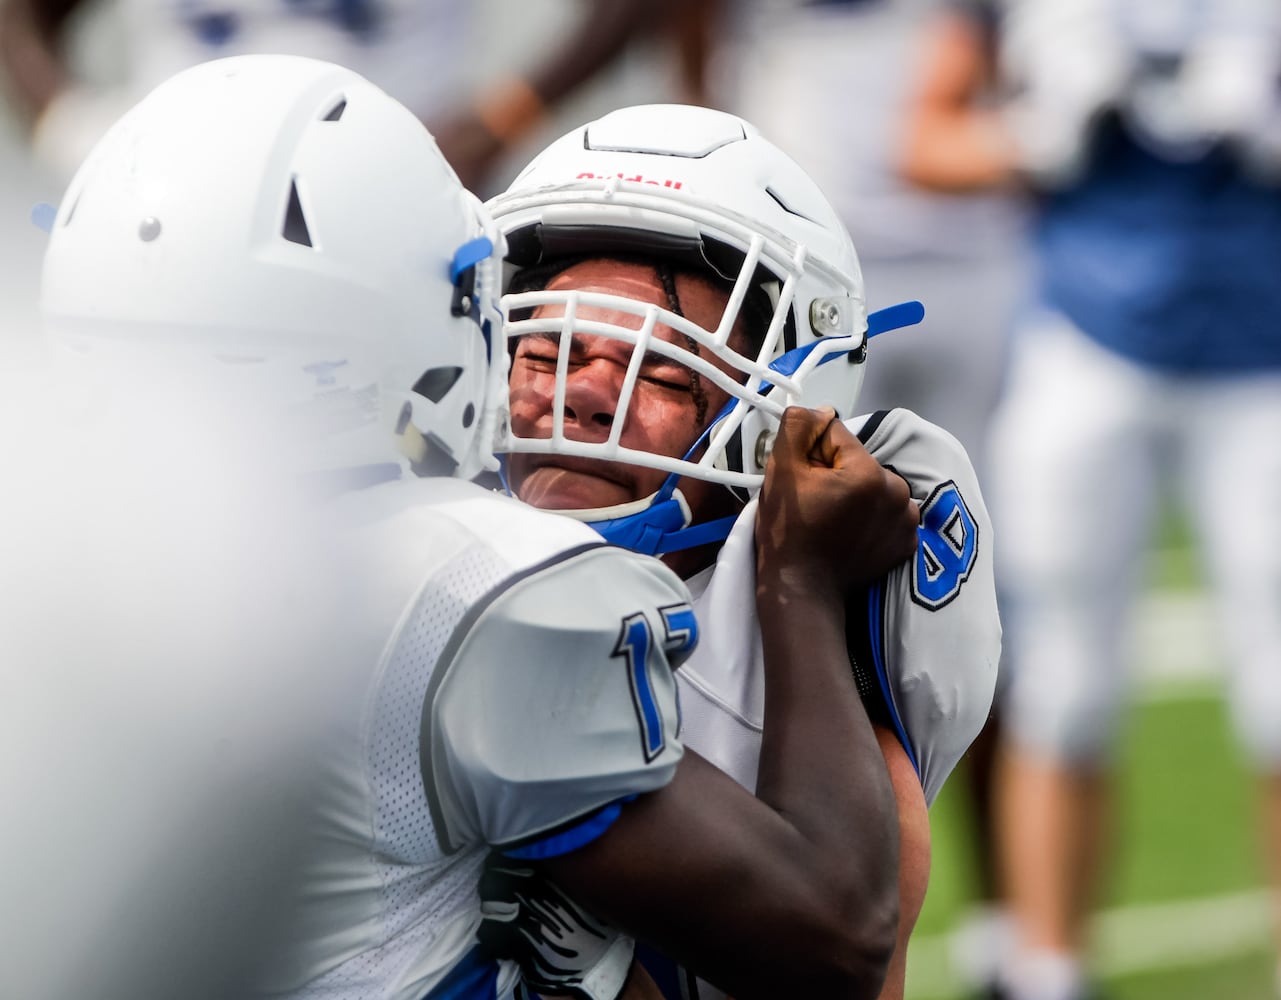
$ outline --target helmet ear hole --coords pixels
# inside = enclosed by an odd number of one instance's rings
[[[412,391],[426,398],[434,403],[439,403],[456,383],[462,374],[463,369],[458,366],[446,366],[429,369],[413,384]]]

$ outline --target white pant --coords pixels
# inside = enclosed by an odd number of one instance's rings
[[[1222,638],[1232,671],[1231,705],[1243,742],[1262,768],[1281,771],[1281,371],[1240,375],[1178,375],[1152,370],[1113,354],[1085,336],[1061,315],[1041,313],[1014,340],[1007,391],[992,428],[988,498],[995,526],[997,564],[1011,665],[1004,716],[1017,743],[1075,764],[1105,757],[1127,687],[1124,632],[1162,490],[1173,490],[1193,521],[1216,598]]]

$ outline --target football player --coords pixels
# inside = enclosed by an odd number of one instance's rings
[[[1107,861],[1118,729],[1130,696],[1129,608],[1143,574],[1155,516],[1173,498],[1196,532],[1220,624],[1232,719],[1259,783],[1260,842],[1274,886],[1281,875],[1281,531],[1272,512],[1281,507],[1281,294],[1271,257],[1281,240],[1281,7],[1271,0],[1172,5],[1149,0],[951,0],[933,21],[904,125],[904,165],[912,178],[937,192],[964,193],[1020,186],[1033,192],[1029,284],[1012,339],[1004,396],[992,426],[990,497],[1002,532],[1001,577],[1007,602],[1011,668],[1001,699],[1004,724],[997,785],[998,825],[1015,940],[997,989],[1013,1000],[1079,1000],[1090,995],[1087,927]],[[1241,469],[1249,468],[1249,503],[1241,504]],[[1281,952],[1281,921],[1275,922],[1274,945]]]
[[[914,548],[916,509],[902,480],[882,468],[831,413],[794,408],[782,416],[760,505],[766,563],[755,582],[769,711],[755,797],[679,742],[675,671],[696,647],[700,629],[686,585],[661,562],[608,544],[590,529],[466,482],[493,465],[492,438],[506,424],[507,368],[497,301],[503,239],[410,112],[353,72],[308,59],[262,56],[213,61],[171,78],[116,124],[77,173],[54,219],[45,270],[44,306],[54,338],[91,374],[146,362],[159,383],[129,390],[182,399],[170,376],[202,376],[212,396],[259,413],[265,397],[283,412],[271,435],[314,488],[338,494],[305,516],[306,538],[340,553],[343,629],[336,715],[312,749],[322,771],[299,856],[298,908],[277,929],[291,939],[264,977],[271,992],[298,997],[512,997],[519,970],[476,941],[482,910],[476,886],[489,848],[541,862],[610,903],[610,914],[739,996],[876,995],[895,936],[897,843],[890,780],[849,673],[838,609],[846,594],[904,559]],[[555,960],[525,970],[534,988],[608,998],[650,985],[632,966],[630,938],[592,933],[575,943],[575,977],[564,982]]]
[[[689,583],[701,627],[701,645],[678,674],[685,742],[748,789],[760,790],[778,777],[765,757],[770,713],[764,634],[797,610],[754,600],[783,550],[799,544],[757,501],[784,408],[789,403],[830,406],[877,459],[903,477],[921,510],[915,558],[830,608],[893,779],[900,815],[902,916],[895,959],[883,995],[901,996],[905,943],[922,901],[929,868],[928,804],[980,728],[990,708],[1000,644],[992,568],[990,525],[972,466],[954,437],[903,409],[856,417],[855,405],[872,334],[920,320],[920,304],[908,303],[868,317],[857,259],[850,238],[822,194],[798,166],[741,118],[702,108],[647,106],[624,109],[575,130],[540,153],[506,192],[488,203],[507,240],[508,335],[513,353],[510,428],[504,474],[514,495],[590,524],[615,544],[660,556]],[[717,990],[654,962],[669,996],[719,996]],[[553,872],[566,888],[611,917],[610,903],[566,872]],[[834,563],[853,564],[860,557],[825,539]],[[865,832],[856,824],[845,832],[852,846]]]

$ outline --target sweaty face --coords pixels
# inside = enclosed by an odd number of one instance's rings
[[[624,420],[619,443],[625,447],[676,458],[682,458],[730,397],[726,392],[672,359],[651,352],[644,357],[626,415],[616,411],[634,345],[605,336],[575,332],[571,342],[565,393],[565,438],[594,443],[606,441],[617,420]],[[520,453],[509,457],[508,474],[513,491],[524,501],[546,509],[580,509],[612,506],[647,497],[658,489],[668,474],[660,470],[599,459]],[[517,437],[551,438],[559,333],[524,335],[517,344],[510,377],[512,430]],[[612,294],[668,309],[673,307],[658,271],[648,264],[608,259],[595,259],[572,265],[547,284],[548,291],[573,290]],[[702,327],[716,329],[729,295],[697,275],[677,272],[672,279],[682,315]],[[579,306],[576,318],[609,323],[635,330],[642,326],[642,317],[615,308]],[[696,514],[708,496],[728,495],[723,487],[687,479],[680,485]],[[661,324],[655,328],[655,338],[688,348],[687,337]],[[563,306],[538,306],[535,318],[563,316]],[[729,374],[733,369],[702,351],[701,355]],[[741,342],[743,333],[735,327],[735,336]]]

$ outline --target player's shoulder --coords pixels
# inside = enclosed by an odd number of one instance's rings
[[[403,561],[418,562],[427,554],[466,549],[483,552],[513,572],[547,561],[566,551],[602,544],[600,537],[587,526],[572,519],[535,509],[503,494],[464,481],[436,478],[393,481],[346,499],[345,522],[379,552],[391,545]]]
[[[427,779],[442,832],[453,845],[479,839],[498,845],[528,844],[550,836],[557,853],[596,835],[590,827],[569,830],[609,803],[655,789],[669,780],[681,755],[674,672],[698,642],[698,629],[687,587],[670,569],[656,559],[611,546],[587,528],[587,542],[546,548],[543,559],[508,571],[468,603],[439,655],[423,734],[431,749]],[[563,527],[584,527],[561,515],[543,514],[536,524],[568,539],[585,537]],[[410,622],[400,631],[410,645],[422,631]],[[437,602],[420,601],[415,614],[430,614]],[[476,705],[484,704],[484,724],[477,723]]]
[[[941,426],[906,408],[896,407],[876,411],[849,419],[845,423],[869,449],[889,441],[913,441],[918,439],[930,442],[937,441],[941,445],[964,453],[964,449],[953,435]]]
[[[846,423],[873,456],[884,465],[892,467],[911,481],[918,478],[955,479],[958,475],[970,480],[974,477],[972,462],[965,448],[957,438],[944,428],[907,409],[893,408],[853,418]]]
[[[628,610],[688,604],[688,590],[675,574],[657,560],[606,544],[592,528],[567,516],[533,508],[511,497],[460,480],[413,479],[390,482],[344,499],[345,539],[360,578],[366,581],[368,594],[362,599],[385,619],[387,612],[436,593],[470,594],[476,616],[493,617],[531,615],[540,632],[572,631],[585,615],[612,618]]]

